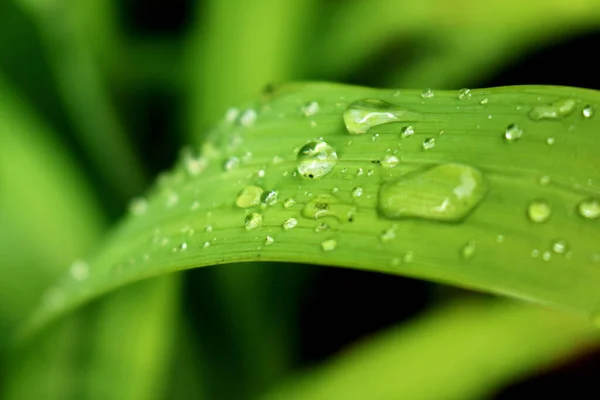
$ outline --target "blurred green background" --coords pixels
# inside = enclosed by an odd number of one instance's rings
[[[599,89],[600,2],[596,0],[546,1],[423,0],[419,1],[366,0],[120,0],[0,0],[0,350],[0,399],[254,399],[300,371],[320,365],[349,347],[411,323],[413,317],[428,318],[429,310],[458,299],[486,302],[493,301],[484,296],[410,279],[349,270],[290,264],[253,264],[204,268],[135,284],[99,300],[50,327],[25,348],[8,346],[10,333],[40,299],[53,300],[43,289],[99,245],[103,234],[125,213],[130,198],[142,194],[154,178],[174,163],[182,146],[201,144],[206,128],[221,118],[227,108],[258,96],[268,85],[293,80],[325,80],[380,87],[452,89],[523,84],[567,85]],[[591,347],[557,366],[549,361],[545,370],[515,372],[510,380],[492,380],[472,398],[515,399],[546,395],[557,387],[594,392],[588,398],[599,398],[600,355]],[[399,376],[418,381],[419,368],[412,372],[399,364]],[[524,335],[515,348],[527,348],[537,339]],[[418,363],[437,363],[431,352],[417,356]],[[457,343],[467,340],[458,329],[450,341]],[[504,332],[489,331],[490,345]],[[415,398],[399,392],[395,398]]]

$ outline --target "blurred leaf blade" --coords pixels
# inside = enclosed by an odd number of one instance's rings
[[[444,305],[400,327],[394,328],[367,339],[319,366],[290,380],[262,398],[271,400],[280,399],[298,400],[320,398],[342,399],[387,398],[432,399],[478,399],[490,397],[504,385],[547,367],[597,345],[599,337],[597,330],[571,316],[510,302],[493,300],[479,302],[465,301]]]
[[[538,86],[508,87],[475,90],[464,93],[437,90],[432,98],[422,99],[420,91],[384,90],[328,84],[293,84],[284,86],[244,111],[237,124],[225,119],[214,131],[200,158],[186,156],[171,174],[162,176],[147,201],[138,204],[137,211],[115,233],[93,261],[89,279],[78,283],[66,276],[53,290],[61,294],[62,302],[42,306],[30,326],[40,326],[83,301],[130,282],[178,270],[207,265],[256,260],[300,262],[349,267],[412,276],[544,303],[586,316],[598,308],[597,284],[600,280],[595,240],[599,221],[578,216],[577,205],[598,193],[597,140],[598,118],[582,116],[585,105],[597,110],[600,103],[597,91],[564,87]],[[381,186],[387,182],[401,181],[449,164],[479,169],[489,189],[484,199],[462,222],[450,223],[427,218],[388,219],[377,210]],[[387,101],[420,116],[413,124],[415,134],[403,140],[399,124],[382,125],[381,134],[349,135],[343,125],[342,112],[350,102],[367,97]],[[322,179],[307,179],[295,173],[298,149],[306,142],[320,137],[336,149],[339,159],[332,172]],[[241,190],[250,185],[277,191],[280,201],[271,207],[243,209],[234,205]],[[322,221],[310,217],[311,199],[334,194],[336,199],[330,206],[356,210],[352,223],[335,214]],[[566,102],[572,106],[563,117],[536,121],[527,116],[534,110]],[[527,217],[529,205],[540,198],[547,202],[548,220],[538,224]],[[396,148],[401,161],[396,168],[383,168],[381,159]],[[523,137],[512,143],[504,139],[507,129],[521,129]],[[307,102],[318,101],[319,111],[307,118],[304,113]],[[566,248],[553,251],[553,242],[564,238]],[[244,115],[256,115],[256,122],[244,123]],[[286,208],[282,203],[288,197],[296,202]],[[286,221],[293,217],[297,224],[292,230]],[[393,230],[392,238],[381,234]],[[425,143],[438,143],[425,150]],[[318,228],[325,221],[330,229]],[[557,156],[565,163],[556,165]]]

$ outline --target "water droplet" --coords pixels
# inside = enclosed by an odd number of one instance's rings
[[[546,186],[551,183],[551,177],[547,175],[542,175],[539,179],[538,181],[541,186]]]
[[[273,237],[269,236],[266,236],[264,245],[267,246],[273,243],[274,241]]]
[[[234,156],[229,158],[224,162],[223,166],[224,172],[228,172],[238,167],[240,162],[239,158]]]
[[[380,189],[378,205],[379,211],[384,217],[394,219],[412,217],[449,221],[458,221],[466,217],[483,199],[487,191],[487,185],[481,172],[468,165],[448,163],[439,165],[406,175],[396,180],[384,183]]]
[[[586,118],[591,118],[594,114],[594,110],[592,106],[590,105],[586,105],[583,109],[582,111],[582,115]]]
[[[484,105],[488,104],[488,98],[483,98],[479,103],[482,105]]]
[[[413,261],[414,259],[414,253],[412,251],[408,251],[403,257],[403,261],[406,263],[409,263]]]
[[[179,201],[179,197],[176,193],[172,192],[170,192],[167,196],[166,202],[166,206],[169,208],[174,207]]]
[[[381,160],[380,164],[381,162],[382,167],[387,168],[394,168],[398,166],[400,161],[398,157],[394,155],[385,155]]]
[[[255,110],[253,109],[246,109],[242,114],[240,118],[240,124],[246,127],[252,126],[255,122],[257,118],[257,114]]]
[[[523,131],[518,125],[514,124],[511,124],[507,126],[507,127],[504,134],[504,138],[509,142],[513,142],[518,140],[522,137],[523,133]]]
[[[225,121],[231,124],[232,123],[234,123],[238,116],[240,112],[239,109],[232,107],[227,110],[225,114]]]
[[[343,116],[344,122],[348,132],[351,134],[362,134],[366,132],[371,128],[375,126],[396,122],[405,121],[419,121],[421,118],[421,114],[404,109],[386,101],[375,99],[364,99],[355,101],[348,105]]]
[[[575,99],[561,99],[553,103],[535,106],[532,108],[528,115],[531,120],[538,121],[544,119],[560,119],[567,116],[574,111],[577,103]]]
[[[322,250],[327,252],[332,251],[334,251],[337,247],[337,241],[334,239],[329,239],[322,242],[321,245]]]
[[[285,221],[284,220],[283,226],[284,230],[290,230],[297,226],[297,219],[295,218],[290,218]]]
[[[364,170],[362,168],[358,168],[357,171],[356,176],[358,177],[363,175],[364,174]]]
[[[497,234],[496,241],[499,245],[500,244],[504,242],[505,238],[503,235],[499,234],[498,236]]]
[[[411,125],[407,125],[409,126],[404,126],[401,130],[401,135],[403,138],[407,138],[413,135],[414,133],[414,127]]]
[[[213,227],[211,225],[207,225],[205,228],[205,232],[207,233],[211,233],[213,231]]]
[[[86,279],[89,275],[89,267],[88,263],[83,260],[76,260],[70,265],[69,272],[73,279],[78,281],[82,281]]]
[[[209,241],[205,241],[203,245],[203,249],[205,249],[209,247],[210,247],[210,243]]]
[[[323,232],[329,230],[329,225],[323,222],[321,223],[319,223],[315,228],[315,232],[320,233],[318,232]]]
[[[558,254],[565,254],[568,250],[568,243],[563,239],[558,239],[552,242],[552,251]]]
[[[397,226],[395,225],[383,231],[380,237],[380,240],[385,243],[390,241],[396,238],[396,230]]]
[[[261,194],[260,199],[261,207],[265,208],[269,206],[271,206],[277,203],[278,199],[278,193],[275,191],[266,191]]]
[[[458,93],[458,98],[461,100],[470,100],[472,95],[470,89],[466,88],[462,88],[464,89],[460,89]]]
[[[423,140],[422,146],[424,150],[429,150],[434,148],[435,146],[435,138],[430,137]]]
[[[595,219],[600,217],[600,202],[595,199],[587,199],[580,202],[578,206],[578,211],[581,216],[588,219]]]
[[[434,97],[434,92],[431,88],[427,88],[421,93],[421,97],[425,99],[428,99]]]
[[[257,186],[245,186],[239,194],[236,200],[236,205],[241,208],[250,208],[258,205],[261,201],[261,196],[263,193],[263,189]]]
[[[536,258],[539,257],[539,250],[537,249],[533,249],[535,250],[532,250],[531,254],[532,258]]]
[[[297,171],[303,176],[309,178],[321,178],[330,172],[337,163],[338,159],[335,149],[323,141],[318,141],[314,142],[311,142],[303,146],[299,151],[297,155]]]
[[[550,260],[552,256],[553,255],[549,252],[551,251],[545,251],[542,256],[542,259],[547,262],[547,261],[551,261]]]
[[[245,219],[245,227],[248,231],[249,230],[255,229],[261,226],[262,226],[263,218],[262,220],[262,215],[254,212],[253,212],[249,214],[248,214]]]
[[[546,221],[550,218],[551,214],[551,210],[550,206],[546,201],[542,200],[536,200],[531,202],[528,206],[527,210],[527,214],[530,220],[537,223],[542,223]]]
[[[359,186],[357,187],[355,187],[352,191],[352,196],[355,198],[361,197],[363,193],[363,188]]]
[[[330,216],[337,218],[340,222],[352,221],[353,218],[356,212],[356,208],[352,205],[341,202],[335,196],[324,194],[315,197],[308,202],[302,210],[302,216],[311,219],[316,219]]]
[[[148,208],[148,203],[146,199],[142,197],[138,197],[132,199],[129,204],[129,210],[132,215],[142,215],[146,213]]]
[[[546,143],[549,145],[553,145],[555,142],[555,138],[553,137],[549,137],[546,139]]]
[[[296,202],[293,198],[286,198],[283,204],[284,208],[289,208],[293,206]]]
[[[184,251],[186,250],[188,246],[186,242],[183,242],[178,246],[179,247],[173,250],[177,251]]]
[[[465,259],[470,259],[474,256],[476,249],[476,242],[474,241],[469,241],[461,250],[461,256]]]
[[[304,106],[302,108],[302,113],[307,117],[313,116],[317,114],[319,110],[319,103],[315,101],[311,101]]]
[[[373,134],[372,137],[372,141],[375,142],[376,142],[379,137],[379,134]]]

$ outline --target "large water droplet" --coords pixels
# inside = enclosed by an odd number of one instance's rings
[[[236,205],[241,208],[250,208],[259,205],[261,198],[262,193],[263,195],[263,189],[257,186],[245,186],[239,194],[236,200]]]
[[[278,199],[278,193],[275,191],[266,191],[261,194],[260,199],[261,207],[264,208],[271,206],[277,203]]]
[[[546,221],[550,218],[551,214],[551,209],[549,204],[544,200],[536,200],[529,203],[527,210],[527,214],[530,220],[537,223],[542,223]]]
[[[588,219],[595,219],[600,217],[600,202],[595,199],[587,199],[580,202],[578,206],[578,211],[581,216]]]
[[[523,131],[518,125],[514,124],[509,124],[511,125],[508,125],[505,131],[504,136],[505,140],[509,142],[513,142],[518,140],[522,137],[523,133]]]
[[[329,239],[322,242],[321,245],[322,250],[327,252],[332,251],[334,251],[337,247],[337,241],[334,239]]]
[[[330,172],[337,163],[338,159],[335,149],[323,141],[315,141],[304,145],[299,151],[297,155],[297,171],[303,176],[309,178],[321,178]]]
[[[530,119],[536,121],[544,119],[560,119],[567,116],[574,111],[577,103],[575,99],[561,99],[549,104],[539,105],[532,108],[528,115]]]
[[[394,155],[385,155],[381,160],[381,166],[385,168],[393,168],[397,167],[400,161],[398,157]]]
[[[583,114],[584,118],[589,118],[593,117],[594,113],[594,110],[592,106],[591,105],[587,105],[583,108],[582,112],[582,116]]]
[[[447,221],[458,221],[466,217],[483,199],[487,191],[487,185],[481,172],[471,166],[460,164],[449,163],[435,166],[430,168],[406,175],[396,180],[384,183],[380,189],[378,205],[379,212],[385,217],[393,219],[413,217]]]
[[[311,219],[316,219],[330,216],[335,218],[342,222],[352,221],[353,218],[356,212],[356,208],[352,205],[341,202],[335,196],[324,194],[311,199],[302,209],[302,216]]]
[[[377,99],[362,99],[350,103],[344,112],[343,117],[347,130],[351,134],[362,134],[366,132],[371,128],[375,126],[396,122],[407,121],[417,121],[421,120],[421,114],[407,110],[388,102]]]
[[[285,221],[284,222],[282,226],[283,226],[284,230],[290,230],[297,226],[297,219],[295,218],[290,218]]]
[[[249,214],[248,214],[245,219],[245,227],[248,231],[249,230],[255,229],[261,226],[263,221],[262,215],[258,213],[253,212]]]

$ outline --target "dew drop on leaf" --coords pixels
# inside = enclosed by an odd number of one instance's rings
[[[297,219],[295,218],[290,218],[285,221],[284,220],[283,226],[282,224],[284,230],[290,230],[297,226]]]
[[[142,215],[146,213],[148,208],[148,203],[146,199],[142,197],[135,197],[137,198],[132,199],[129,204],[129,212],[133,215]]]
[[[390,154],[386,155],[382,158],[380,163],[383,168],[393,168],[397,167],[400,161],[398,157],[394,155],[388,155]]]
[[[544,200],[535,200],[530,202],[527,208],[527,214],[530,220],[537,223],[542,223],[548,220],[551,216],[551,209],[549,204]]]
[[[413,135],[414,133],[414,127],[411,125],[407,125],[409,126],[404,126],[401,130],[401,135],[403,138],[407,138]]]
[[[390,241],[396,238],[396,227],[395,225],[383,231],[380,236],[380,240],[385,243]]]
[[[257,112],[253,109],[246,109],[241,115],[239,120],[241,125],[247,127],[251,126],[255,123],[257,116]]]
[[[315,228],[315,232],[320,233],[318,232],[323,232],[329,230],[329,225],[323,222],[318,224],[317,225]]]
[[[334,239],[329,239],[322,242],[321,241],[321,246],[322,250],[327,252],[334,251],[337,247],[337,241]]]
[[[593,199],[585,199],[579,203],[578,207],[578,211],[581,216],[588,219],[595,219],[600,217],[600,201]]]
[[[423,140],[422,146],[424,150],[429,150],[434,148],[436,143],[435,138],[430,137]]]
[[[236,205],[241,208],[250,208],[258,205],[261,201],[261,197],[263,193],[263,189],[257,186],[245,186],[238,195],[236,201]]]
[[[224,164],[223,165],[223,169],[226,173],[238,167],[240,163],[240,161],[238,157],[233,156],[225,160]]]
[[[313,116],[317,114],[319,110],[319,103],[316,101],[311,101],[302,107],[302,113],[307,117]]]
[[[354,135],[366,133],[371,127],[395,122],[410,121],[419,121],[423,118],[419,113],[410,111],[385,101],[377,99],[362,99],[350,103],[344,112],[343,118],[347,131]]]
[[[274,241],[273,237],[269,236],[266,236],[264,244],[266,245],[264,246],[267,246],[273,243]]]
[[[362,196],[363,192],[363,188],[359,186],[356,186],[352,191],[352,195],[354,198],[358,198]]]
[[[594,110],[592,106],[591,105],[587,105],[583,108],[582,113],[583,117],[585,118],[589,118],[593,117],[594,113]]]
[[[422,91],[421,96],[423,99],[428,99],[434,97],[434,91],[430,88],[428,88]]]
[[[301,213],[303,217],[310,219],[317,219],[325,217],[334,217],[340,221],[343,222],[351,221],[356,213],[356,207],[350,204],[344,203],[334,196],[332,195],[322,194],[324,195],[319,195],[310,200],[303,208]]]
[[[470,89],[466,88],[462,88],[464,89],[460,89],[458,93],[458,98],[461,100],[468,100],[470,99],[472,95]]]
[[[249,214],[248,214],[245,219],[245,227],[248,231],[249,230],[255,229],[261,226],[263,221],[262,215],[258,213],[253,212]]]
[[[466,217],[483,199],[487,191],[487,185],[483,175],[480,171],[468,165],[452,163],[439,165],[406,175],[396,180],[386,182],[381,186],[378,201],[378,211],[384,218],[396,219],[413,217],[446,221],[459,221]]]
[[[264,191],[260,196],[260,201],[261,207],[265,208],[269,206],[271,206],[277,203],[278,199],[278,193],[275,191]]]
[[[475,241],[470,241],[462,247],[461,251],[461,255],[463,259],[470,259],[474,256],[476,249],[476,245]]]
[[[284,208],[289,208],[293,206],[296,202],[293,198],[289,197],[291,198],[286,198],[283,203]]]
[[[302,176],[313,179],[320,178],[329,173],[337,163],[338,159],[335,149],[324,141],[316,141],[305,144],[299,151],[297,155],[297,170]]]
[[[568,246],[567,242],[563,239],[558,239],[552,242],[552,251],[557,254],[565,254],[568,250]]]
[[[523,131],[518,125],[514,124],[509,124],[511,125],[508,125],[504,133],[504,137],[506,141],[511,142],[517,141],[518,140],[522,137],[523,133]]]
[[[561,99],[549,104],[545,104],[534,106],[531,110],[528,115],[531,120],[538,121],[544,119],[561,119],[567,116],[573,112],[577,104],[576,100],[572,99]]]

